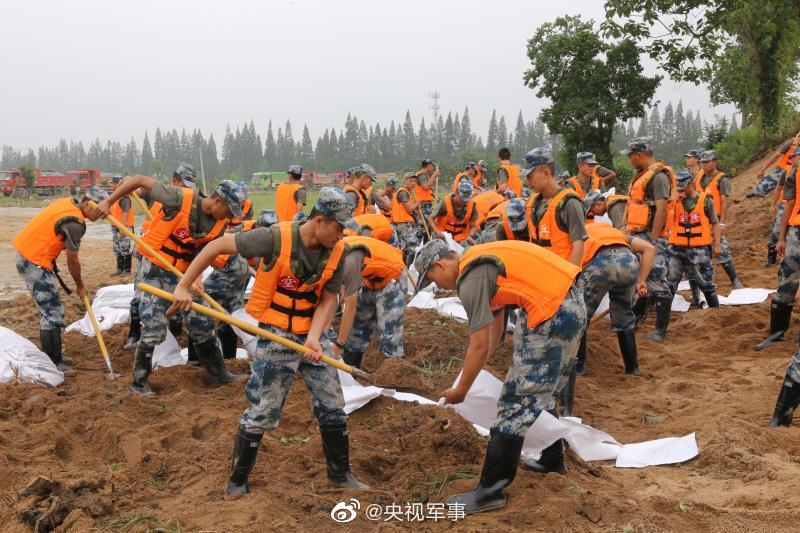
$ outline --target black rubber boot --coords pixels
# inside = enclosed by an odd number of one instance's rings
[[[655,303],[656,311],[656,320],[655,329],[648,335],[648,339],[658,342],[663,342],[666,336],[669,324],[672,301],[672,296],[667,297],[661,297],[657,298]]]
[[[623,359],[625,375],[639,376],[640,372],[638,366],[638,350],[635,336],[635,332],[632,330],[625,332],[618,332],[617,334],[620,351]]]
[[[567,472],[564,462],[564,439],[559,439],[543,450],[538,460],[527,459],[523,459],[522,463],[524,468],[535,471],[539,473],[548,473],[553,472],[564,476]]]
[[[564,386],[559,394],[559,402],[561,409],[561,416],[567,417],[572,415],[574,404],[577,365],[573,364],[568,381]]]
[[[231,326],[227,324],[220,324],[217,330],[217,335],[220,341],[222,348],[223,359],[235,359],[236,355],[238,338],[235,332]]]
[[[133,381],[130,387],[133,392],[142,396],[152,396],[156,394],[148,386],[148,378],[152,369],[152,359],[154,347],[145,345],[140,343],[137,347],[137,350],[134,358],[133,373]]]
[[[649,298],[646,296],[637,299],[633,306],[634,315],[636,320],[635,325],[636,329],[640,327],[645,323],[648,311]]]
[[[773,417],[769,424],[769,428],[783,427],[787,427],[791,426],[794,411],[800,402],[800,383],[791,378],[787,372],[786,376],[777,400]]]
[[[718,295],[715,291],[704,291],[703,293],[708,304],[708,308],[719,308],[720,305]]]
[[[141,325],[140,320],[138,314],[136,316],[132,315],[130,319],[129,333],[125,344],[123,348],[125,350],[129,350],[135,348],[139,340],[141,333]]]
[[[236,435],[232,461],[232,471],[229,478],[226,490],[227,495],[242,494],[246,494],[250,491],[247,483],[249,475],[255,463],[258,450],[263,434],[247,432],[245,426],[240,426]]]
[[[690,307],[695,307],[702,308],[700,297],[701,292],[699,287],[695,280],[689,280],[690,287],[692,296],[691,297]]]
[[[490,431],[490,439],[480,479],[476,488],[470,492],[450,496],[447,500],[448,504],[462,504],[465,513],[470,514],[487,511],[504,507],[507,501],[503,489],[511,484],[515,478],[518,466],[524,438],[505,434],[493,427]]]
[[[197,352],[194,341],[189,337],[187,342],[188,342],[187,346],[188,350],[187,365],[190,366],[201,366],[201,363],[197,356]]]
[[[63,373],[64,377],[74,377],[76,374],[75,370],[66,366],[62,354],[62,350],[61,329],[49,329],[47,330],[40,330],[40,340],[43,352],[46,353],[58,370]]]
[[[769,266],[777,264],[777,253],[774,245],[769,244],[768,249],[767,260],[761,266]]]
[[[338,488],[348,488],[362,490],[366,490],[370,487],[357,480],[350,470],[349,457],[349,439],[346,424],[324,426],[320,425],[323,449],[326,457],[327,469],[327,475],[329,483]]]
[[[356,368],[360,368],[362,363],[363,356],[363,352],[353,352],[346,350],[342,354],[342,358],[345,363]]]
[[[780,342],[784,340],[784,334],[788,331],[790,324],[792,310],[793,306],[774,300],[771,301],[770,314],[770,334],[766,339],[757,345],[755,349],[759,351],[764,349],[776,342]]]
[[[169,330],[173,335],[179,343],[183,330],[183,317],[180,315],[178,315],[169,320]]]
[[[722,265],[724,270],[730,279],[733,289],[739,289],[743,288],[743,285],[738,278],[732,260]]]
[[[122,274],[123,272],[123,258],[120,256],[116,256],[116,262],[117,268],[116,272],[111,275],[113,276],[118,276]]]
[[[123,257],[123,273],[125,274],[129,274],[131,273],[132,263],[132,255],[128,255]]]
[[[200,343],[194,342],[195,348],[198,358],[216,384],[221,385],[242,380],[247,377],[243,375],[238,375],[230,373],[225,365],[221,350],[216,337],[214,337]]]
[[[577,376],[584,376],[585,374],[586,345],[587,334],[586,330],[584,330],[576,357],[575,371]]]

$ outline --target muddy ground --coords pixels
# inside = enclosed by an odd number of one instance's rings
[[[84,531],[91,528],[142,531],[154,528],[217,531],[310,530],[378,528],[361,515],[351,524],[334,526],[329,513],[337,502],[356,496],[363,503],[443,502],[448,495],[472,488],[483,461],[485,442],[454,412],[380,397],[350,416],[352,470],[374,490],[356,494],[327,487],[319,434],[309,409],[309,394],[299,379],[289,394],[279,429],[264,440],[251,480],[252,494],[233,502],[222,499],[236,423],[245,405],[242,382],[214,389],[200,370],[188,367],[159,370],[151,379],[157,398],[144,400],[128,393],[132,353],[121,350],[127,328],[115,327],[106,338],[115,366],[126,375],[117,381],[105,380],[103,363],[93,340],[76,334],[65,335],[65,352],[75,359],[79,376],[52,390],[30,385],[3,385],[0,406],[0,531],[29,531],[38,519],[42,528],[58,522],[62,531]],[[584,463],[569,454],[567,476],[533,474],[522,469],[510,489],[508,507],[459,522],[383,523],[381,529],[439,530],[458,527],[468,531],[790,531],[800,523],[800,429],[766,429],[794,342],[780,343],[761,353],[752,349],[768,329],[769,304],[673,314],[667,343],[656,344],[645,339],[652,322],[639,334],[641,378],[624,376],[615,338],[603,322],[590,327],[587,376],[578,379],[576,412],[585,422],[629,443],[696,432],[701,455],[680,465],[619,470],[607,462]],[[371,350],[364,365],[386,384],[436,399],[458,374],[467,338],[464,325],[411,309],[406,316],[407,361],[384,361]],[[729,237],[742,280],[750,287],[776,287],[776,267],[762,267],[768,223],[767,200],[743,198],[756,173],[753,169],[736,177]],[[7,301],[0,303],[0,323],[38,343],[36,309],[27,294],[13,294],[17,282],[8,242],[30,214],[4,210],[0,215],[0,264]],[[83,250],[84,274],[92,290],[114,282],[110,241],[88,240]],[[487,369],[502,380],[512,353],[509,339],[504,348],[492,356]],[[67,317],[70,322],[84,315],[78,300],[68,298]],[[728,294],[731,285],[719,275],[720,294]],[[234,370],[246,372],[246,362],[234,362]]]

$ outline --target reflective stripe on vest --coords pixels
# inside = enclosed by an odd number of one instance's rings
[[[85,226],[85,217],[81,210],[73,202],[71,198],[62,198],[53,201],[50,205],[42,209],[13,239],[13,244],[17,252],[30,262],[47,270],[52,270],[54,261],[65,247],[64,237],[56,232],[56,226],[66,219],[74,219]]]
[[[496,264],[500,271],[497,280],[497,291],[491,301],[492,310],[498,310],[509,305],[521,307],[527,311],[527,327],[532,329],[554,315],[561,305],[580,270],[580,268],[536,245],[528,242],[508,240],[472,246],[462,254],[459,264],[458,285],[467,272],[476,265],[487,263]]]
[[[401,187],[392,195],[392,221],[395,223],[414,223],[414,216],[409,211],[404,203],[398,200],[398,196],[401,191],[408,193],[408,203],[412,202],[411,194],[406,187]]]
[[[345,247],[349,250],[359,249],[366,253],[363,263],[361,273],[366,287],[372,290],[378,290],[384,287],[390,282],[401,277],[404,267],[402,251],[382,241],[373,238],[361,236],[344,237]]]
[[[520,169],[518,166],[507,163],[503,163],[499,166],[506,171],[508,177],[506,184],[506,188],[512,190],[516,193],[517,197],[521,197],[522,183],[520,176]]]
[[[276,203],[275,208],[277,216],[279,222],[291,221],[300,209],[300,205],[295,198],[295,193],[300,189],[304,187],[299,183],[281,183],[276,190]]]
[[[586,266],[602,248],[609,246],[622,246],[629,247],[625,234],[610,225],[602,223],[596,223],[586,227],[586,230],[589,238],[584,242],[584,252],[582,260],[582,266]]]
[[[134,227],[134,207],[131,202],[131,204],[127,213],[124,217],[123,215],[123,211],[120,203],[121,199],[113,204],[109,214],[121,222],[127,227]]]
[[[436,218],[436,225],[439,231],[446,231],[452,234],[454,241],[459,242],[469,238],[471,227],[471,223],[472,213],[475,205],[473,200],[469,200],[466,205],[464,217],[460,219],[455,216],[453,205],[453,195],[447,195],[444,200],[446,211],[446,215]]]
[[[707,246],[713,244],[713,238],[711,228],[711,224],[705,212],[705,202],[708,195],[705,191],[699,194],[696,206],[692,211],[687,213],[684,209],[682,201],[677,204],[675,215],[675,223],[669,237],[669,243],[676,246],[689,247]]]
[[[529,235],[532,242],[546,248],[560,257],[568,260],[572,251],[572,244],[569,233],[558,227],[557,218],[558,212],[568,198],[572,197],[580,200],[575,192],[567,188],[562,188],[550,199],[542,219],[536,219],[536,202],[531,203],[529,223]]]
[[[326,283],[331,279],[339,264],[344,250],[344,245],[341,240],[331,249],[321,249],[318,270],[309,279],[301,280],[296,277],[293,270],[292,259],[296,252],[296,246],[301,245],[298,222],[282,222],[277,225],[280,242],[275,241],[277,255],[270,260],[264,258],[257,272],[250,299],[245,308],[246,312],[261,323],[268,324],[288,332],[300,335],[308,333],[314,312]]]

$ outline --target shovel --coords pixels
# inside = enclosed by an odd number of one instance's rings
[[[115,379],[121,375],[114,373],[111,363],[104,340],[102,336],[100,328],[92,309],[88,296],[84,296],[83,301],[85,305],[88,316],[89,315],[100,349],[105,361],[108,371],[106,374],[107,379]]]
[[[311,352],[310,348],[238,319],[226,313],[217,311],[196,303],[192,301],[192,309],[197,312],[236,327],[253,335],[260,336],[303,354]],[[321,358],[322,362],[357,377],[368,380],[372,379],[369,374],[359,369],[346,364],[341,360],[333,358],[323,354]],[[173,303],[174,299],[172,294],[152,286],[141,281],[138,286],[141,290]]]

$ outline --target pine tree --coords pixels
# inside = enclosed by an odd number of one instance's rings
[[[730,124],[730,128],[729,133],[733,133],[739,130],[739,126],[737,120],[737,118],[735,112],[732,116]]]
[[[675,121],[672,103],[671,102],[666,105],[661,125],[662,133],[661,143],[666,154],[673,154],[675,151],[677,142],[677,138],[675,130]]]
[[[649,131],[650,131],[649,135],[654,139],[656,144],[660,146],[663,141],[663,134],[661,122],[660,113],[658,105],[654,105],[650,116],[648,122]]]
[[[205,144],[205,149],[203,153],[204,169],[207,176],[212,179],[217,179],[221,177],[220,163],[218,158],[216,144],[212,133],[210,134],[208,140]]]
[[[403,162],[410,161],[417,156],[416,150],[418,145],[410,113],[407,109],[402,130],[402,148]]]
[[[637,132],[636,137],[644,137],[650,135],[650,131],[648,123],[648,118],[646,114],[640,120]]]
[[[310,168],[314,167],[314,154],[313,147],[309,131],[307,125],[304,125],[300,150],[298,156],[299,162],[306,168]]]
[[[507,147],[509,143],[508,140],[508,135],[506,123],[504,116],[501,116],[498,124],[497,133],[497,147]]]
[[[518,115],[514,132],[512,146],[509,146],[513,153],[517,153],[520,154],[526,151],[525,147],[529,145],[527,137],[527,130],[521,110]]]
[[[154,172],[153,165],[153,155],[148,135],[146,131],[143,141],[140,162],[140,166],[138,171],[148,176]]]
[[[273,134],[272,121],[270,120],[268,124],[267,136],[266,138],[264,152],[264,158],[266,161],[266,166],[268,169],[277,170],[277,145]]]
[[[498,142],[498,126],[496,116],[496,111],[493,109],[490,121],[487,135],[486,146],[486,150],[493,153],[499,149]]]
[[[469,116],[469,112],[466,106],[461,120],[460,136],[458,140],[458,147],[459,151],[466,150],[472,148],[473,142],[473,135],[471,127],[471,121]]]

